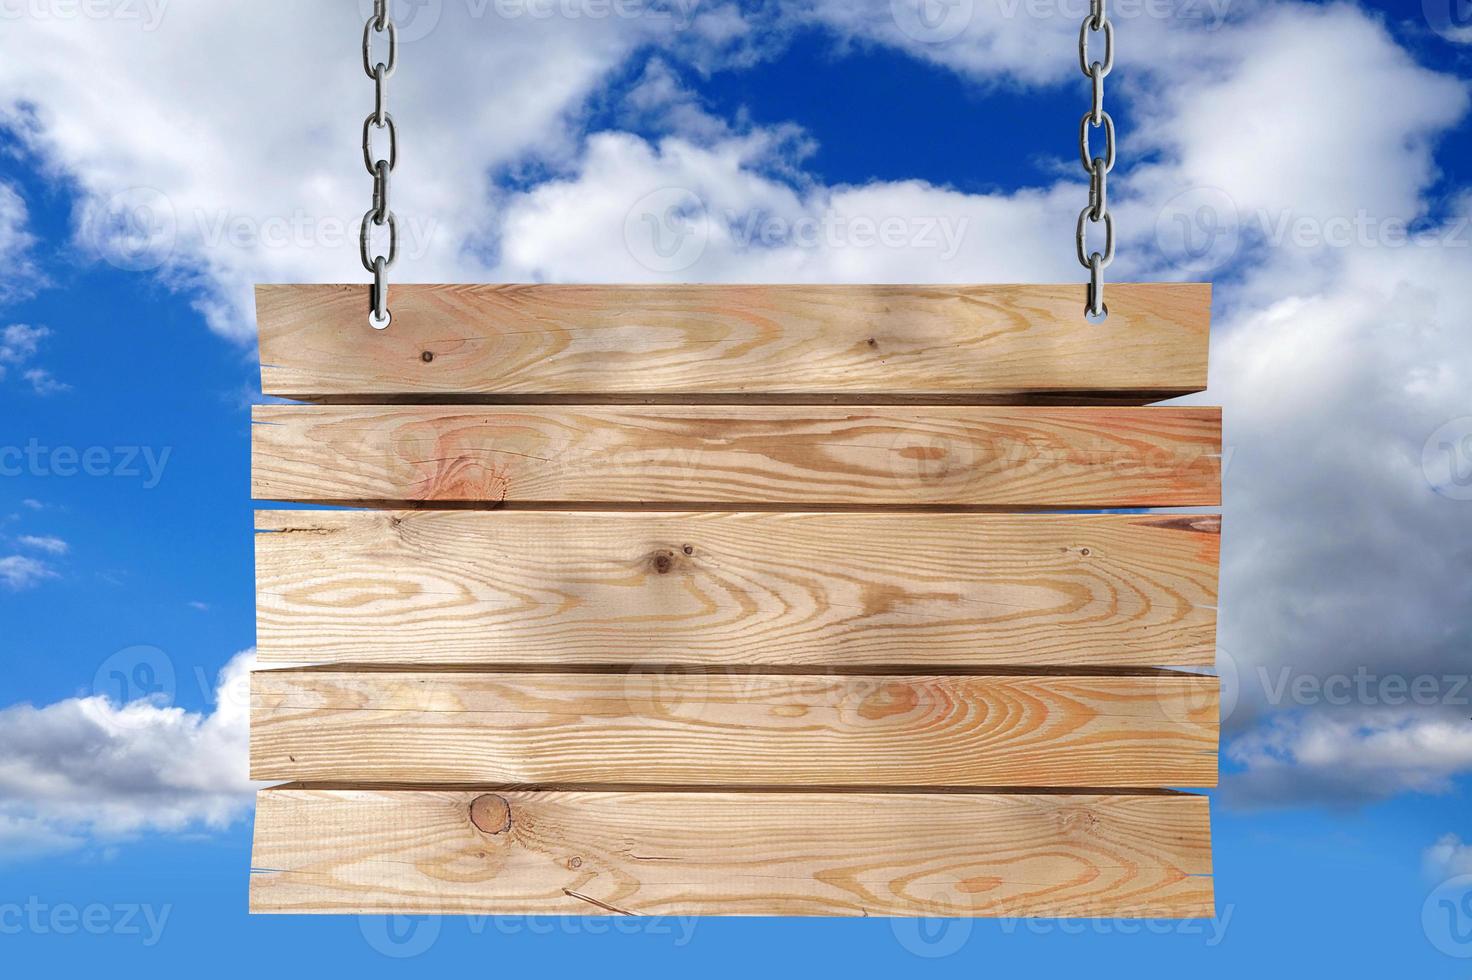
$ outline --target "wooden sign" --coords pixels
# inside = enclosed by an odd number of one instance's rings
[[[1176,789],[1217,783],[1217,678],[1185,670],[1214,664],[1219,524],[1215,514],[1139,510],[1220,505],[1220,411],[1147,403],[1205,388],[1210,291],[1204,284],[1112,285],[1107,322],[1085,322],[1077,286],[396,286],[389,330],[368,329],[361,286],[261,286],[257,293],[264,392],[309,403],[257,406],[252,431],[255,498],[351,508],[257,512],[258,669],[252,679],[251,776],[286,784],[258,794],[250,909],[259,912],[1203,917],[1214,914],[1207,798]]]

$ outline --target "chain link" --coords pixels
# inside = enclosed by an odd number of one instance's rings
[[[1108,209],[1107,176],[1114,168],[1116,157],[1115,127],[1111,116],[1104,108],[1104,79],[1112,70],[1114,62],[1114,28],[1107,15],[1106,0],[1091,0],[1090,9],[1081,26],[1079,37],[1079,66],[1091,84],[1091,107],[1082,117],[1079,130],[1079,151],[1082,164],[1089,177],[1089,203],[1079,214],[1076,229],[1077,259],[1090,275],[1085,313],[1098,320],[1108,314],[1104,299],[1103,271],[1112,263],[1115,253],[1115,235],[1112,217]],[[1088,225],[1103,224],[1104,249],[1090,251],[1087,245]],[[1102,156],[1093,155],[1090,132],[1102,128],[1104,143]],[[1092,58],[1090,54],[1090,34],[1100,35],[1103,47],[1102,58]]]
[[[389,14],[387,0],[375,0],[374,9],[364,26],[362,44],[363,65],[365,72],[374,83],[374,109],[365,118],[362,131],[362,148],[365,167],[373,178],[372,206],[364,215],[360,229],[360,258],[363,265],[374,277],[370,298],[369,323],[376,329],[386,329],[391,319],[387,304],[387,272],[397,259],[398,235],[395,217],[390,206],[390,175],[397,163],[397,135],[392,115],[386,111],[388,80],[397,67],[397,29]],[[388,240],[387,254],[379,255],[371,248],[372,227],[386,227]],[[387,49],[384,60],[374,60],[371,53],[374,34],[386,35]],[[374,130],[383,132],[387,141],[384,156],[376,155],[372,146]]]

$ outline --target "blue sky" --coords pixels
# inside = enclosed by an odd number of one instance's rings
[[[415,966],[720,972],[752,969],[977,972],[1026,968],[1237,975],[1248,964],[1364,975],[1466,976],[1472,951],[1471,713],[1462,687],[1472,660],[1472,239],[1464,225],[1472,206],[1472,21],[1464,4],[1182,3],[1160,16],[1119,14],[1120,63],[1108,84],[1122,143],[1114,184],[1122,251],[1111,277],[1216,280],[1211,402],[1227,410],[1222,642],[1230,706],[1214,820],[1219,919],[1127,933],[1127,924],[698,921],[599,933],[601,920],[420,921],[385,925],[381,920],[247,918],[250,820],[238,682],[254,637],[247,405],[259,399],[247,287],[254,281],[361,281],[351,229],[368,202],[356,135],[372,90],[357,64],[360,16],[353,3],[185,6],[103,5],[109,16],[68,15],[64,4],[9,4],[0,32],[0,450],[0,592],[0,949],[22,966],[260,970],[241,950],[267,950],[299,964],[386,973],[408,951]],[[404,280],[1079,281],[1070,232],[1084,193],[1073,144],[1087,89],[1072,59],[1078,21],[1069,4],[971,3],[963,31],[941,42],[906,35],[889,3],[683,4],[681,17],[527,19],[445,0],[405,44],[392,98],[405,144],[395,208],[421,228],[396,273]],[[793,223],[824,216],[964,221],[960,248],[863,248],[844,241],[746,243],[738,230],[750,216]],[[623,219],[642,196],[675,188],[702,201],[703,251],[682,269],[649,268]],[[1393,683],[1431,676],[1431,697],[1407,704]],[[1371,680],[1345,701],[1330,692],[1357,672]],[[1177,213],[1197,221],[1198,241],[1173,237]],[[1397,246],[1395,227],[1408,227],[1427,243]],[[141,250],[125,239],[140,226],[155,233]],[[100,935],[67,923],[86,913]]]

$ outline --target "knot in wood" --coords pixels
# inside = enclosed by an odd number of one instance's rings
[[[469,808],[470,819],[477,829],[486,834],[495,835],[508,831],[511,826],[511,812],[508,802],[501,796],[494,794],[483,794],[472,801]]]

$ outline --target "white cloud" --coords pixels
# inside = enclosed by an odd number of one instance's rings
[[[1348,5],[1233,3],[1229,20],[1118,15],[1123,69],[1111,77],[1111,98],[1131,101],[1133,126],[1111,186],[1122,246],[1110,279],[1218,276],[1211,390],[1200,401],[1225,405],[1228,447],[1221,634],[1246,680],[1228,754],[1248,771],[1233,781],[1245,798],[1354,798],[1350,777],[1392,790],[1437,791],[1472,765],[1451,715],[1408,715],[1376,705],[1282,705],[1265,697],[1254,667],[1285,665],[1316,678],[1365,666],[1381,674],[1464,672],[1472,633],[1472,502],[1456,499],[1427,467],[1437,432],[1472,413],[1472,287],[1467,188],[1448,205],[1436,183],[1436,139],[1467,114],[1467,83],[1418,66],[1376,19]],[[913,180],[828,187],[803,170],[810,146],[802,132],[715,117],[681,80],[681,73],[750,63],[766,50],[731,4],[701,8],[690,29],[652,22],[478,21],[448,3],[429,43],[405,42],[391,97],[404,147],[393,195],[407,230],[399,280],[1078,281],[1071,232],[1085,193],[1074,159],[1058,160],[1063,177],[1013,191],[971,195]],[[104,253],[122,240],[153,241],[155,225],[91,221],[119,194],[123,218],[168,218],[162,281],[189,291],[217,331],[248,337],[251,281],[362,281],[352,228],[366,206],[368,179],[354,153],[370,87],[355,66],[361,21],[321,4],[175,4],[158,31],[141,39],[122,24],[35,25],[0,36],[0,88],[17,100],[0,110],[48,162],[82,187],[79,228],[97,230]],[[813,0],[761,25],[774,37],[816,23],[844,44],[884,44],[983,84],[1075,86],[1081,112],[1086,89],[1070,54],[1080,19],[1074,5],[983,0],[954,39],[917,38],[887,0]],[[1168,232],[1203,215],[1178,203],[1204,193],[1229,247],[1200,264]],[[619,99],[614,78],[634,78],[610,115],[650,135],[583,131],[590,98]],[[1302,226],[1323,236],[1364,218],[1372,230],[1339,244],[1273,238],[1276,230]],[[1435,233],[1435,247],[1395,244],[1388,226],[1421,220]],[[524,164],[511,191],[489,179]],[[109,78],[112,94],[97,99],[94,77]],[[287,226],[279,243],[261,237],[274,223]],[[623,74],[651,42],[661,51]],[[324,230],[334,220],[345,239],[329,245]],[[433,56],[434,72],[407,67]]]
[[[26,547],[56,555],[64,555],[70,550],[66,541],[53,536],[43,536],[25,535],[18,538],[21,544]]]
[[[60,393],[70,390],[71,386],[56,379],[47,369],[33,368],[26,371],[23,376],[31,385],[35,393],[43,396]]]
[[[250,805],[253,785],[248,778],[248,674],[254,659],[254,650],[237,654],[219,673],[213,710],[205,713],[139,700],[121,706],[101,696],[73,698],[40,707],[20,703],[0,710],[0,741],[7,749],[0,761],[0,855],[12,858],[124,837],[145,831],[175,831],[196,827],[223,828],[242,816]]]
[[[139,18],[35,18],[0,35],[0,115],[50,167],[69,176],[82,197],[76,214],[77,244],[91,256],[155,275],[190,296],[214,329],[237,338],[251,337],[252,283],[282,281],[364,281],[356,244],[358,223],[369,204],[371,181],[358,150],[363,117],[372,107],[372,84],[360,68],[363,15],[359,4],[302,3],[291,0],[220,0],[206,4],[171,4],[152,31]],[[641,17],[536,18],[497,4],[444,3],[426,11],[426,21],[401,38],[398,69],[389,91],[402,148],[391,194],[403,234],[397,280],[452,281],[482,277],[497,243],[488,173],[529,158],[555,169],[576,156],[575,130],[586,101],[631,54],[654,41],[713,67],[741,57],[749,37],[726,3],[692,6],[691,21],[656,11]],[[97,78],[108,79],[106,95],[99,95]]]
[[[23,555],[11,555],[0,559],[0,584],[10,589],[17,591],[31,587],[46,579],[55,578],[59,574],[43,562]]]
[[[1472,875],[1472,844],[1463,843],[1456,834],[1446,834],[1423,852],[1423,863],[1429,876],[1438,879],[1450,878],[1462,875]]]
[[[1089,4],[1072,0],[802,0],[783,7],[789,22],[824,27],[849,44],[890,48],[954,72],[970,80],[991,84],[1043,86],[1082,80],[1075,52],[1079,27]],[[1180,0],[1176,2],[1123,4],[1109,11],[1125,51],[1150,53],[1148,61],[1138,54],[1128,60],[1133,71],[1177,57],[1182,50],[1195,49],[1200,58],[1202,36],[1213,38],[1229,16],[1246,16],[1261,5],[1254,0]]]
[[[1224,798],[1234,805],[1250,807],[1277,807],[1309,801],[1356,803],[1389,797],[1403,792],[1443,793],[1453,789],[1453,778],[1472,769],[1472,733],[1461,714],[1381,710],[1368,712],[1311,713],[1299,716],[1280,716],[1262,724],[1230,743],[1226,756],[1246,770],[1228,774],[1223,781]]]
[[[50,335],[48,328],[31,326],[27,324],[10,324],[0,331],[0,379],[4,378],[9,368],[23,365],[38,353],[40,342]]]
[[[22,197],[11,185],[0,180],[0,255],[5,255],[5,262],[0,267],[0,306],[28,297],[44,284],[44,277],[37,266],[32,251],[36,238],[28,229],[28,210]],[[0,365],[0,375],[4,366]]]

